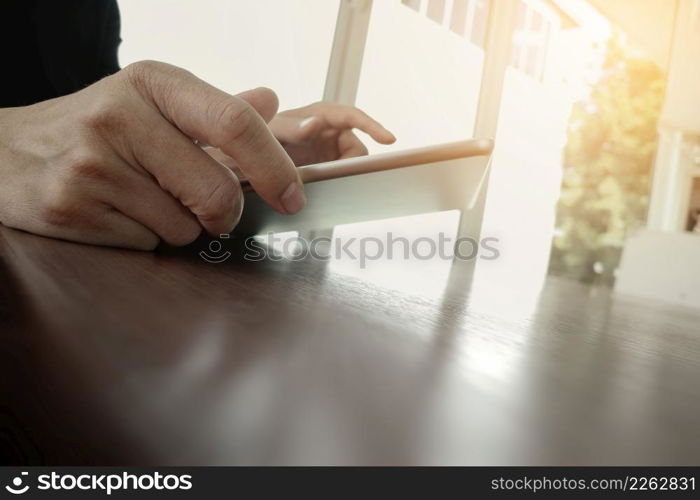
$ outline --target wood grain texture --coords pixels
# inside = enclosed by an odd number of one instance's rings
[[[410,294],[338,273],[321,262],[247,262],[237,257],[216,266],[196,258],[197,245],[180,252],[162,251],[152,254],[78,245],[0,228],[0,334],[3,345],[0,355],[0,446],[6,463],[59,464],[530,464],[699,464],[700,442],[697,432],[700,409],[700,316],[688,310],[629,300],[569,282],[550,278],[536,296],[472,278],[472,269],[455,266],[444,290],[433,295]]]

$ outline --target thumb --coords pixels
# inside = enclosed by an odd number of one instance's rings
[[[266,122],[270,122],[275,116],[278,110],[279,102],[277,95],[271,89],[264,87],[258,87],[260,88],[253,89],[237,94],[238,97],[248,102],[260,115]]]

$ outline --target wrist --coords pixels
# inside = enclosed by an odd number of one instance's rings
[[[17,112],[24,108],[0,108],[0,149],[8,149],[15,134],[18,124]]]

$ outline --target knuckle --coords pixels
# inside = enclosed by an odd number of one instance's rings
[[[85,198],[89,196],[90,185],[95,182],[106,182],[114,184],[116,179],[102,160],[90,147],[84,146],[75,149],[68,157],[61,160],[61,167],[57,168],[46,188],[42,213],[43,219],[52,224],[62,226],[69,226],[83,219],[85,214],[81,207]]]
[[[85,128],[89,132],[101,134],[115,134],[128,128],[128,120],[122,109],[122,105],[114,98],[110,96],[100,96],[93,104],[81,122]]]
[[[129,64],[119,73],[129,86],[135,89],[142,94],[151,95],[155,88],[158,93],[164,93],[171,92],[178,84],[182,77],[191,73],[184,69],[163,62],[151,60],[143,60]]]
[[[140,86],[147,82],[156,73],[162,69],[165,64],[157,61],[149,60],[142,60],[130,64],[121,70],[120,74],[124,76],[128,81],[136,86]]]
[[[347,124],[351,123],[355,115],[352,111],[352,110],[344,108],[345,109],[339,110],[338,111],[338,118],[342,123],[347,125]]]
[[[77,202],[74,188],[62,182],[56,182],[50,185],[41,211],[41,216],[43,220],[51,225],[66,227],[73,226],[81,217],[80,204]]]
[[[220,146],[226,143],[246,141],[245,138],[256,133],[255,127],[258,116],[254,108],[244,100],[237,98],[233,98],[221,106],[217,113],[214,123],[216,123],[218,131],[215,140],[219,143],[215,146]]]
[[[197,214],[200,219],[204,221],[213,221],[234,213],[242,203],[242,191],[239,184],[233,177],[227,175],[206,195],[197,210]]]
[[[84,180],[103,181],[114,181],[108,167],[106,167],[103,161],[98,155],[88,151],[83,151],[75,154],[69,159],[67,163],[64,182],[72,183],[78,181]]]

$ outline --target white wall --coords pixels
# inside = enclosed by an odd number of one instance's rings
[[[143,59],[160,60],[183,67],[220,88],[233,93],[259,86],[268,86],[279,94],[282,109],[304,105],[321,99],[323,90],[340,0],[119,0],[122,19],[122,44],[119,55],[122,66]]]

